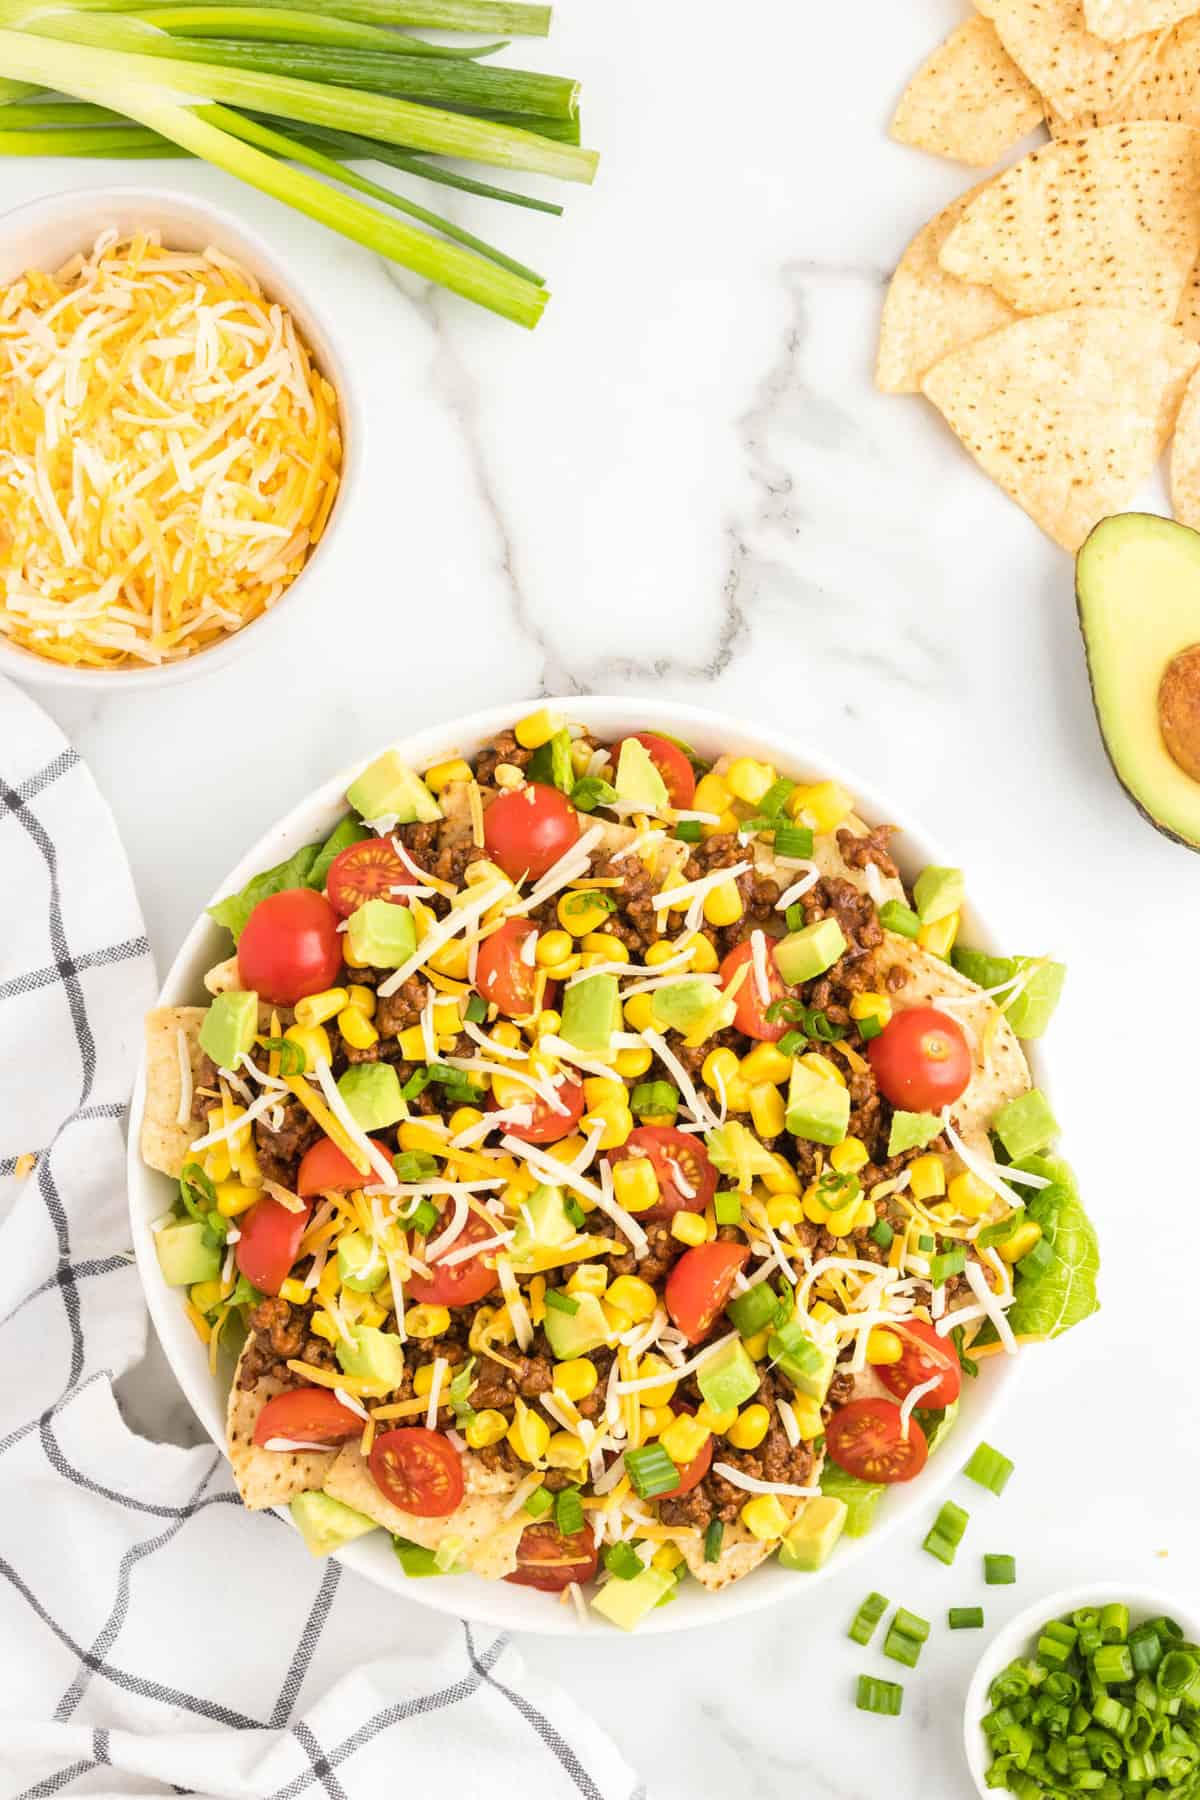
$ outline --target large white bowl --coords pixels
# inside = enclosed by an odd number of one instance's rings
[[[712,758],[725,751],[768,759],[793,778],[839,780],[855,795],[858,808],[870,823],[894,822],[902,826],[893,843],[897,860],[910,881],[925,864],[954,861],[938,843],[904,818],[904,811],[819,753],[784,734],[753,729],[731,718],[675,702],[571,696],[534,703],[557,708],[607,742],[647,727],[682,737]],[[937,1453],[921,1478],[886,1495],[869,1537],[843,1541],[825,1568],[813,1576],[787,1572],[772,1562],[715,1595],[685,1582],[672,1605],[652,1613],[638,1632],[666,1634],[721,1622],[783,1601],[801,1602],[815,1583],[843,1571],[891,1532],[907,1524],[910,1535],[924,1532],[933,1501],[959,1468],[957,1447]],[[194,1409],[218,1447],[224,1449],[225,1389],[209,1373],[206,1354],[185,1315],[178,1292],[168,1287],[161,1275],[149,1227],[170,1205],[175,1185],[143,1165],[137,1150],[144,1101],[144,1067],[138,1074],[130,1126],[128,1171],[134,1247],[153,1320],[169,1362]],[[401,1571],[387,1537],[379,1532],[341,1551],[342,1560],[383,1587],[442,1612],[473,1617],[507,1628],[557,1634],[572,1634],[580,1628],[573,1611],[530,1589],[468,1576],[410,1581]],[[221,883],[215,898],[240,888],[254,874],[323,836],[345,811],[345,789],[369,758],[365,757],[324,784],[251,848]],[[457,754],[469,756],[529,709],[528,705],[507,704],[396,741],[407,762],[419,769]],[[188,935],[163,984],[161,1004],[186,1004],[204,1000],[203,974],[229,953],[229,936],[202,914]],[[988,1358],[963,1396],[963,1416],[952,1445],[991,1437],[994,1418],[1010,1389],[1021,1359]],[[964,938],[984,948],[1000,948],[975,907],[967,907]]]
[[[295,580],[274,606],[247,625],[192,656],[162,665],[110,670],[67,667],[35,654],[0,634],[0,672],[22,682],[85,690],[128,693],[158,689],[218,671],[294,613],[295,606],[313,600],[321,582],[329,578],[335,540],[346,533],[362,454],[364,414],[330,322],[263,241],[231,214],[192,196],[162,187],[85,187],[26,203],[0,216],[0,284],[11,282],[28,269],[56,270],[78,252],[90,249],[99,234],[113,227],[124,234],[138,228],[159,230],[165,247],[199,251],[211,245],[234,258],[257,279],[265,295],[288,309],[319,368],[337,392],[343,444],[339,488],[323,537]]]

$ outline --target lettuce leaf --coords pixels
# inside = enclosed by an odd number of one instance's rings
[[[236,946],[254,908],[264,899],[278,892],[301,887],[322,888],[330,865],[340,850],[370,834],[351,816],[346,816],[324,842],[303,847],[283,862],[254,876],[239,893],[227,896],[208,909],[209,914],[218,924],[229,928]]]
[[[1035,1155],[1016,1165],[1021,1170],[1046,1177],[1051,1185],[1035,1191],[1027,1203],[1026,1216],[1041,1226],[1043,1238],[1053,1252],[1053,1260],[1039,1272],[1023,1274],[1023,1263],[1015,1268],[1015,1302],[1006,1315],[1013,1332],[1048,1340],[1061,1335],[1100,1309],[1096,1290],[1101,1258],[1097,1235],[1082,1205],[1072,1170],[1062,1158]],[[989,1323],[974,1342],[994,1342],[996,1333]]]

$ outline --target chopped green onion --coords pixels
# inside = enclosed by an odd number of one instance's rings
[[[438,1223],[440,1216],[438,1210],[430,1200],[423,1198],[416,1205],[411,1213],[404,1216],[404,1223],[411,1226],[416,1234],[423,1237],[428,1237]]]
[[[552,1493],[542,1485],[533,1490],[524,1502],[523,1510],[534,1519],[542,1519],[553,1510],[555,1501]]]
[[[728,1302],[725,1311],[735,1328],[745,1337],[752,1337],[761,1330],[774,1324],[782,1311],[780,1299],[765,1280],[755,1284]]]
[[[1101,1612],[1099,1620],[1102,1642],[1106,1644],[1125,1642],[1129,1633],[1129,1611],[1127,1606],[1117,1603],[1105,1605]]]
[[[568,1219],[577,1230],[582,1229],[586,1222],[586,1216],[582,1208],[574,1197],[569,1195],[564,1198],[564,1210]]]
[[[943,1504],[929,1533],[923,1543],[923,1548],[948,1566],[953,1562],[969,1521],[969,1514],[953,1502],[948,1501]]]
[[[864,1041],[870,1041],[881,1034],[884,1029],[884,1025],[878,1016],[873,1015],[856,1022],[860,1038]]]
[[[964,1247],[960,1245],[932,1257],[930,1263],[930,1279],[933,1286],[942,1286],[949,1277],[963,1272],[966,1265],[966,1252]]]
[[[269,1054],[277,1054],[279,1058],[279,1074],[286,1079],[304,1073],[307,1066],[307,1059],[302,1045],[288,1038],[281,1036],[262,1039],[262,1048]]]
[[[1152,1675],[1158,1667],[1163,1657],[1163,1647],[1153,1624],[1145,1624],[1130,1633],[1128,1643],[1135,1675]]]
[[[599,806],[611,806],[617,799],[616,790],[611,784],[597,777],[583,777],[573,785],[570,795],[571,804],[579,811],[591,813]]]
[[[405,1083],[401,1090],[402,1098],[406,1101],[415,1100],[429,1086],[432,1079],[431,1069],[427,1066],[422,1066],[417,1068]]]
[[[788,1379],[795,1381],[817,1374],[825,1365],[825,1355],[813,1340],[808,1337],[796,1320],[790,1320],[771,1333],[768,1339],[767,1352],[773,1366],[777,1366]]]
[[[806,923],[806,916],[803,906],[799,903],[793,903],[785,910],[785,920],[789,933],[803,929]]]
[[[860,1710],[885,1716],[898,1716],[902,1711],[903,1691],[902,1685],[878,1679],[872,1676],[860,1675],[857,1682],[856,1707]]]
[[[932,1253],[935,1249],[935,1239],[931,1236],[927,1234],[922,1234],[918,1237],[917,1246],[919,1252],[926,1254]]]
[[[605,1566],[613,1576],[622,1580],[631,1580],[641,1574],[644,1566],[641,1559],[631,1545],[626,1542],[618,1542],[607,1546],[602,1554]]]
[[[738,1192],[720,1192],[715,1195],[713,1203],[715,1220],[718,1225],[738,1225],[742,1218],[742,1199]]]
[[[719,1519],[712,1519],[706,1529],[704,1541],[704,1560],[709,1563],[715,1562],[719,1559],[724,1533],[724,1523]]]
[[[793,1057],[806,1052],[808,1041],[802,1032],[790,1029],[778,1042],[777,1048],[784,1057]]]
[[[579,1488],[570,1487],[560,1491],[555,1498],[555,1523],[558,1530],[564,1537],[572,1535],[582,1530],[584,1525],[584,1513]]]
[[[774,851],[777,856],[799,859],[807,859],[811,857],[813,849],[813,833],[810,828],[793,825],[776,824],[774,832]]]
[[[998,1496],[1002,1494],[1016,1466],[1012,1461],[983,1441],[975,1449],[962,1471],[965,1477]]]
[[[984,1626],[984,1610],[976,1605],[971,1607],[957,1607],[948,1609],[948,1624],[950,1629],[978,1629]]]
[[[625,1469],[638,1496],[643,1499],[651,1499],[676,1487],[679,1481],[679,1470],[659,1441],[629,1450],[625,1456]]]
[[[1015,1557],[1007,1554],[984,1554],[984,1576],[986,1585],[1010,1585],[1016,1582],[1016,1566]]]
[[[561,1289],[555,1288],[547,1288],[544,1298],[546,1306],[568,1315],[578,1314],[579,1306],[578,1300]]]
[[[860,1606],[849,1629],[848,1635],[852,1641],[864,1647],[869,1643],[889,1603],[886,1597],[876,1592],[871,1592]]]
[[[767,790],[759,803],[760,812],[768,819],[776,819],[782,811],[788,798],[797,786],[795,782],[787,778],[778,778]]]
[[[886,1219],[879,1219],[870,1228],[868,1234],[879,1247],[885,1251],[889,1250],[895,1235],[893,1226]]]
[[[483,1023],[487,1017],[488,1007],[486,1002],[480,994],[472,994],[468,999],[464,1014],[465,1021],[476,1023]]]
[[[679,1092],[671,1083],[661,1080],[636,1084],[632,1092],[630,1102],[631,1109],[637,1117],[676,1116],[680,1102]]]
[[[886,901],[879,909],[879,922],[883,927],[907,938],[914,940],[918,937],[921,927],[917,913],[903,903],[894,899]]]
[[[403,1183],[418,1184],[436,1177],[439,1166],[437,1160],[431,1153],[423,1151],[400,1151],[393,1158],[393,1166],[398,1177]]]
[[[929,1635],[930,1629],[929,1622],[899,1607],[889,1627],[882,1654],[911,1668],[916,1666],[923,1646]]]
[[[691,844],[699,843],[702,838],[702,828],[700,822],[695,820],[682,820],[677,822],[672,826],[673,835],[680,841]]]
[[[1127,1644],[1103,1644],[1091,1659],[1091,1666],[1098,1680],[1106,1686],[1117,1685],[1133,1680],[1133,1666],[1132,1657]],[[1042,1646],[1040,1642],[1038,1651],[1041,1656]]]

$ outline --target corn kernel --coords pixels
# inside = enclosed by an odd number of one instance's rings
[[[459,758],[445,761],[435,765],[426,771],[423,780],[432,793],[439,794],[452,783],[461,782],[470,782],[473,778],[473,772],[470,766],[465,760]]]
[[[508,1421],[504,1414],[494,1409],[485,1409],[475,1414],[465,1427],[464,1436],[471,1449],[480,1449],[498,1444],[508,1432]]]
[[[378,1041],[378,1032],[368,1017],[356,1007],[348,1006],[337,1015],[338,1027],[346,1043],[356,1050],[366,1050]]]
[[[643,959],[646,967],[653,968],[670,961],[677,955],[676,947],[666,939],[658,939],[645,949]]]
[[[824,1220],[825,1228],[832,1237],[839,1238],[848,1237],[855,1227],[859,1208],[859,1201],[857,1197],[837,1210],[827,1213]]]
[[[1033,1249],[1042,1236],[1042,1229],[1036,1221],[1027,1220],[1015,1229],[1011,1237],[998,1247],[1000,1257],[1008,1264],[1016,1264]]]
[[[583,1473],[587,1467],[588,1457],[586,1449],[578,1436],[564,1430],[551,1435],[544,1454],[546,1462],[552,1467],[575,1473]]]
[[[537,750],[566,727],[566,721],[562,714],[546,708],[541,708],[518,721],[514,728],[514,735],[518,744],[524,749]]]
[[[566,956],[560,960],[552,963],[539,964],[539,968],[545,975],[548,980],[565,981],[578,972],[584,965],[584,957],[577,952]]]
[[[910,1166],[910,1190],[916,1201],[927,1202],[946,1193],[946,1176],[944,1163],[941,1157],[935,1154],[928,1154],[915,1159]]]
[[[732,761],[725,773],[724,779],[727,787],[734,797],[752,806],[760,802],[778,778],[773,765],[758,762],[748,757],[739,757]]]
[[[643,993],[631,997],[624,1002],[623,1007],[624,1021],[631,1031],[638,1032],[653,1028],[654,1018],[651,993]]]
[[[882,1327],[874,1327],[869,1332],[867,1341],[866,1358],[869,1364],[885,1366],[899,1363],[903,1354],[903,1345],[897,1334]]]
[[[774,1230],[783,1225],[793,1225],[801,1222],[804,1215],[802,1203],[798,1196],[784,1194],[772,1196],[766,1202],[766,1214],[768,1222]]]
[[[736,834],[740,827],[740,822],[735,812],[727,810],[721,813],[714,824],[701,824],[701,838],[708,839],[715,836],[726,836]]]
[[[527,1462],[536,1462],[544,1457],[551,1436],[549,1427],[541,1415],[534,1413],[518,1398],[515,1403],[516,1408],[515,1415],[506,1435],[518,1457]]]
[[[767,1083],[778,1086],[791,1078],[792,1058],[780,1052],[776,1043],[760,1042],[741,1059],[737,1070],[744,1081],[752,1085]]]
[[[630,952],[623,940],[611,932],[593,930],[580,940],[579,949],[601,955],[606,961],[626,964],[630,963]]]
[[[413,1390],[415,1395],[419,1397],[426,1397],[431,1390],[433,1381],[434,1363],[430,1362],[422,1365],[415,1370],[413,1376]]]
[[[216,1196],[217,1210],[223,1217],[230,1218],[235,1217],[246,1211],[262,1197],[262,1190],[232,1180],[216,1183]]]
[[[853,799],[839,783],[830,781],[807,786],[797,786],[788,797],[785,808],[793,819],[801,819],[820,834],[831,834],[844,820],[852,809]]]
[[[419,1025],[403,1029],[398,1035],[398,1048],[404,1060],[412,1062],[424,1061],[426,1054],[424,1035]]]
[[[744,1408],[726,1433],[730,1442],[740,1449],[753,1450],[764,1440],[770,1425],[770,1414],[767,1407],[760,1403],[754,1403]]]
[[[720,814],[730,811],[733,795],[723,778],[711,771],[700,779],[697,785],[693,807],[698,811]]]
[[[802,1441],[809,1442],[821,1435],[825,1428],[821,1413],[821,1404],[810,1396],[796,1392],[791,1403],[793,1415]]]
[[[829,1155],[830,1165],[836,1173],[843,1174],[856,1173],[868,1164],[870,1159],[869,1152],[865,1144],[858,1138],[851,1136],[831,1148]]]
[[[684,1561],[682,1553],[674,1543],[663,1543],[654,1551],[651,1561],[653,1567],[665,1573],[673,1573]]]
[[[737,1409],[733,1407],[717,1411],[710,1408],[707,1402],[702,1402],[695,1415],[697,1422],[702,1425],[713,1435],[724,1435],[737,1418]]]
[[[892,1005],[888,998],[876,992],[864,992],[854,996],[851,1000],[849,1008],[851,1017],[856,1021],[871,1019],[877,1019],[881,1027],[885,1027],[890,1022],[892,1015]]]
[[[614,1058],[614,1066],[618,1074],[627,1079],[636,1079],[648,1072],[653,1060],[651,1051],[644,1047],[621,1049]]]
[[[704,896],[703,911],[705,919],[714,926],[723,927],[732,924],[744,916],[744,904],[736,880],[729,880],[712,889]]]
[[[289,1277],[281,1285],[279,1289],[279,1297],[292,1304],[303,1305],[307,1303],[311,1297],[310,1292],[301,1281]]]
[[[996,1197],[992,1190],[970,1171],[964,1171],[952,1179],[949,1185],[948,1198],[960,1215],[972,1219],[981,1218],[989,1211]]]
[[[347,1003],[368,1018],[374,1018],[377,1002],[377,996],[374,990],[364,985],[352,984],[347,987]]]
[[[681,1467],[695,1459],[701,1452],[711,1436],[710,1431],[695,1418],[687,1413],[682,1413],[674,1418],[661,1437],[663,1447],[676,1465]]]
[[[607,1295],[601,1303],[601,1309],[610,1339],[616,1339],[621,1337],[632,1328],[634,1322],[630,1314],[623,1309],[610,1304]]]
[[[577,778],[582,778],[587,772],[591,764],[594,749],[585,737],[572,741],[571,750],[571,762],[573,772]]]
[[[637,1379],[647,1379],[661,1375],[663,1379],[654,1386],[640,1391],[638,1396],[643,1406],[655,1409],[668,1407],[676,1391],[677,1381],[672,1378],[671,1366],[663,1358],[652,1353],[647,1353],[641,1358],[637,1368]]]
[[[550,1035],[556,1035],[560,1032],[562,1022],[561,1015],[558,1011],[551,1009],[543,1009],[536,1016],[534,1023],[534,1033],[537,1038]]]
[[[189,1297],[193,1305],[202,1313],[210,1312],[221,1300],[221,1284],[217,1279],[193,1284],[189,1290]]]
[[[657,1204],[662,1195],[653,1164],[648,1158],[630,1156],[612,1165],[614,1194],[617,1202],[629,1212],[634,1213],[645,1211]]]
[[[559,930],[541,932],[537,940],[535,955],[538,966],[548,967],[559,964],[571,956],[573,949],[573,940],[567,932]]]
[[[304,1054],[306,1070],[311,1073],[319,1062],[329,1063],[332,1056],[329,1036],[321,1025],[306,1027],[294,1024],[285,1031],[284,1036],[287,1041],[297,1044]]]
[[[639,1409],[639,1419],[643,1441],[647,1441],[660,1433],[668,1427],[674,1416],[669,1407],[656,1408],[647,1406],[643,1403]]]
[[[815,1074],[842,1086],[846,1086],[846,1080],[840,1069],[826,1057],[812,1051],[798,1059],[800,1064]]]
[[[750,1088],[750,1112],[755,1130],[762,1139],[777,1137],[784,1130],[786,1115],[785,1100],[779,1088],[768,1084],[761,1084]]]
[[[442,1335],[449,1327],[452,1319],[448,1309],[442,1305],[431,1304],[411,1306],[406,1310],[404,1321],[406,1330],[411,1337],[419,1339],[433,1338]]]
[[[922,926],[918,934],[918,945],[931,954],[943,958],[947,958],[957,935],[960,922],[960,914],[956,911],[941,919]]]
[[[611,910],[603,893],[585,890],[568,892],[562,895],[557,904],[556,912],[560,926],[574,938],[583,939],[601,929],[609,917]]]
[[[555,1390],[563,1394],[573,1402],[583,1399],[595,1390],[598,1380],[598,1373],[594,1364],[586,1358],[577,1358],[554,1365],[553,1384]]]
[[[524,773],[518,765],[507,762],[499,762],[493,772],[493,779],[497,787],[507,790],[514,790],[523,786],[525,781]]]
[[[405,1121],[400,1124],[397,1131],[397,1140],[400,1150],[422,1150],[443,1158],[446,1154],[446,1139],[436,1128],[443,1123],[437,1115],[430,1115],[424,1122]]]
[[[382,1327],[389,1315],[388,1311],[371,1296],[359,1296],[359,1309],[356,1322],[375,1328]]]
[[[336,1344],[338,1340],[338,1333],[333,1321],[327,1313],[321,1310],[313,1311],[310,1323],[311,1332],[332,1344]]]
[[[761,1175],[762,1184],[770,1194],[800,1194],[800,1179],[796,1170],[779,1153],[771,1153],[769,1166],[764,1165]]]
[[[613,1305],[628,1313],[634,1323],[644,1323],[653,1316],[658,1301],[654,1288],[641,1278],[634,1276],[620,1276],[609,1285],[606,1298]]]
[[[730,1083],[738,1078],[739,1064],[735,1053],[730,1048],[720,1048],[709,1053],[702,1064],[702,1078],[708,1086],[718,1093],[723,1089],[727,1090]]]
[[[604,1265],[597,1263],[584,1263],[576,1266],[567,1282],[567,1293],[577,1294],[584,1293],[599,1297],[605,1293],[608,1282],[608,1272]]]
[[[744,1339],[744,1346],[751,1357],[754,1361],[761,1361],[767,1353],[767,1347],[771,1332],[770,1328],[766,1328]]]
[[[679,1241],[690,1246],[700,1245],[707,1240],[708,1232],[705,1219],[700,1215],[682,1210],[675,1213],[671,1222],[671,1235]]]
[[[702,934],[698,933],[692,941],[690,968],[697,973],[715,973],[720,965],[715,946]]]
[[[742,1523],[757,1540],[767,1542],[782,1537],[787,1530],[790,1522],[789,1516],[776,1495],[758,1495],[743,1506],[739,1514]]]
[[[606,1103],[601,1107],[596,1107],[582,1122],[590,1129],[603,1121],[605,1129],[599,1140],[599,1147],[604,1150],[621,1147],[628,1139],[634,1128],[633,1116],[628,1106]]]
[[[370,966],[368,958],[356,956],[347,938],[346,934],[342,934],[340,941],[343,962],[351,969],[362,969]]]
[[[346,988],[337,987],[300,999],[294,1007],[296,1024],[302,1027],[309,1027],[323,1024],[343,1010],[350,1003]]]

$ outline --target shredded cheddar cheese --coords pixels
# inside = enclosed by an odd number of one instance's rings
[[[111,230],[54,274],[30,271],[0,291],[0,628],[15,644],[65,665],[116,669],[178,661],[220,640],[274,605],[299,573],[325,528],[338,488],[341,447],[336,394],[316,368],[286,309],[264,297],[249,274],[213,248],[200,253],[165,251],[152,233],[121,239]]]

